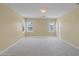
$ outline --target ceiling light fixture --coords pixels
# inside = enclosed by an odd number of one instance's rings
[[[40,13],[46,13],[47,12],[47,8],[43,8],[39,10],[42,12]]]

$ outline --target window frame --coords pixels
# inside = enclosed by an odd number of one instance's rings
[[[33,25],[31,21],[27,21],[26,24],[26,29],[24,29],[28,32],[33,32],[34,30],[33,31]],[[32,29],[30,30],[29,31],[30,26]],[[32,24],[29,24],[30,23]]]
[[[48,23],[48,31],[51,32],[55,32],[56,28],[55,24],[53,23]],[[51,29],[51,27],[52,25],[53,29]]]

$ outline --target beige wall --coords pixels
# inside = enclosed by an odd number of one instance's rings
[[[26,32],[25,36],[56,36],[56,32],[48,32],[48,22],[56,23],[56,19],[49,19],[39,18],[35,18],[37,19],[27,20],[28,21],[32,21],[34,30],[34,32]]]
[[[23,33],[21,27],[22,21],[23,23],[23,18],[19,15],[13,10],[9,7],[5,6],[7,5],[1,4],[0,5],[0,51],[1,51],[8,47],[12,44],[16,42],[18,40],[23,37]]]
[[[60,24],[61,24],[61,32],[60,35],[61,33],[61,37],[64,41],[65,40],[70,43],[74,45],[79,47],[79,7],[76,8],[70,12],[66,14],[58,19]]]

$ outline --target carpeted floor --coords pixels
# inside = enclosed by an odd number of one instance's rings
[[[55,37],[43,37],[39,36],[37,37],[28,37],[21,40],[15,45],[8,49],[8,50],[1,54],[3,56],[79,56],[79,50],[67,44],[61,40],[59,40]]]

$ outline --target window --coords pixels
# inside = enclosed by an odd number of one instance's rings
[[[49,32],[54,32],[55,30],[55,24],[51,23],[48,24]]]
[[[26,25],[26,31],[29,32],[33,32],[33,29],[32,22],[27,22]]]

